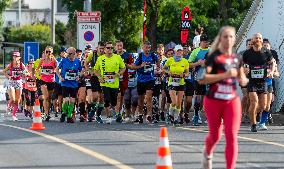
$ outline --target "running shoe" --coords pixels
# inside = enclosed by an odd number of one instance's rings
[[[198,123],[201,124],[203,123],[200,115],[198,115]]]
[[[71,117],[67,118],[67,123],[74,123],[74,121],[72,117],[70,118]]]
[[[152,123],[155,124],[159,123],[158,122],[157,117],[157,115],[153,115],[152,119]]]
[[[257,132],[257,129],[256,124],[253,124],[251,127],[251,132]]]
[[[55,117],[58,117],[58,112],[55,112]]]
[[[60,118],[60,122],[64,122],[66,117],[66,114],[64,113],[63,112]]]
[[[200,125],[198,119],[199,121],[199,117],[198,116],[194,116],[193,119],[193,125],[195,126],[199,126]]]
[[[47,115],[45,119],[46,122],[50,122],[49,121],[51,117],[50,115]]]
[[[146,123],[152,123],[152,117],[149,115],[148,115],[145,120],[146,120]]]
[[[187,125],[188,123],[189,125],[190,121],[188,113],[185,113],[184,116],[184,121]]]
[[[134,122],[135,123],[137,123],[142,124],[143,122],[143,115],[139,115]]]
[[[206,152],[205,153],[205,149],[203,152],[203,156],[202,163],[203,169],[212,169],[212,156],[208,156]]]
[[[111,117],[107,117],[106,122],[106,124],[111,124],[112,122],[112,118]]]
[[[84,116],[82,115],[80,115],[79,121],[81,122],[85,122],[86,120]]]
[[[265,124],[266,123],[259,123],[257,126],[257,130],[268,130],[268,129]]]
[[[257,113],[256,120],[258,122],[260,122],[260,113]]]
[[[173,122],[174,126],[179,126],[180,124],[181,123],[177,120],[174,120]]]
[[[24,108],[24,113],[25,117],[28,117],[29,111],[25,109]]]
[[[274,123],[273,118],[271,113],[269,113],[269,115],[268,120],[269,124],[273,124]]]
[[[12,116],[12,120],[14,121],[18,121],[18,118],[16,116]]]
[[[97,123],[98,123],[102,124],[103,122],[103,121],[101,117],[102,116],[97,116],[96,119]]]
[[[165,121],[166,120],[165,113],[166,112],[161,112],[160,115],[160,119],[161,121]]]
[[[116,116],[116,122],[118,123],[122,123],[122,119],[123,121],[122,117],[120,113],[119,112]]]

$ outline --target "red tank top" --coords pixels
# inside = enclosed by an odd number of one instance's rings
[[[10,68],[10,75],[13,81],[14,80],[20,80],[22,78],[23,70],[23,63],[20,63],[20,67],[13,67],[13,63],[12,61]]]

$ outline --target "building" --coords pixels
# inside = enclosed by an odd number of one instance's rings
[[[21,13],[20,24],[22,25],[40,23],[46,23],[50,24],[51,22],[51,0],[21,0]],[[11,8],[5,10],[3,14],[4,23],[4,27],[7,27],[16,26],[18,22],[18,15],[19,11],[18,4],[18,0],[13,0],[13,4],[12,4]],[[68,21],[68,12],[66,8],[67,7],[62,6],[62,0],[54,0],[55,6],[56,7],[55,14],[55,20],[60,21],[66,24]]]

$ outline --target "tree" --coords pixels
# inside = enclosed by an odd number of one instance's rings
[[[101,0],[97,1],[92,1],[92,7],[93,11],[102,11],[102,21],[101,19],[102,27],[102,41],[114,41],[118,39],[123,41],[127,50],[135,51],[139,47],[141,43],[141,39],[140,37],[142,28],[143,16],[142,10],[143,6],[143,1],[139,2],[140,1],[126,0]],[[71,36],[72,34],[75,41],[77,36],[73,36],[76,34],[76,14],[75,16],[76,11],[83,11],[82,1],[72,0],[64,0],[63,3],[67,5],[67,8],[69,12],[69,22],[67,26],[69,30],[69,32],[72,31]]]
[[[11,5],[12,1],[13,0],[0,0],[0,40],[3,40],[3,35],[2,37],[3,31],[3,18],[2,14],[5,9]]]

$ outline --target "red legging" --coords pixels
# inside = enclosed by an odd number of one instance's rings
[[[209,128],[209,132],[205,140],[207,154],[209,155],[213,154],[214,149],[221,136],[222,130],[222,118],[224,127],[226,143],[225,153],[227,169],[234,169],[238,154],[238,144],[237,137],[240,126],[241,120],[241,104],[239,96],[230,101],[225,101],[204,97],[204,109],[206,113]]]

